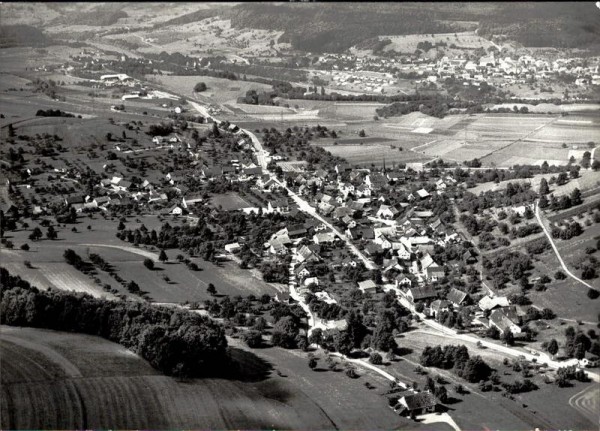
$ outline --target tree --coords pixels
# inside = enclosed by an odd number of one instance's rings
[[[296,347],[296,338],[299,332],[299,329],[292,316],[285,316],[278,320],[275,324],[273,328],[272,337],[272,341],[273,345],[278,346],[285,348],[292,348]]]
[[[208,287],[207,288],[207,293],[208,293],[212,296],[216,295],[217,291],[216,288],[213,283],[209,283]]]
[[[308,339],[309,343],[312,344],[320,345],[322,342],[323,338],[323,334],[322,329],[318,328],[314,328],[316,329],[313,329]]]
[[[577,188],[575,188],[570,195],[571,203],[573,206],[580,205],[582,202],[581,193],[579,189]]]
[[[159,256],[159,260],[164,263],[164,262],[168,261],[168,257],[164,249],[161,249]]]
[[[207,87],[205,83],[203,82],[198,82],[194,87],[194,92],[202,92],[207,90]]]
[[[262,344],[262,336],[260,332],[256,330],[249,330],[242,335],[242,340],[249,346],[247,347],[255,348],[260,347]]]
[[[504,331],[502,335],[502,340],[506,345],[510,346],[514,345],[514,337],[511,331],[507,329],[507,330]]]
[[[313,357],[309,359],[308,365],[311,370],[314,370],[317,366],[318,363],[316,358]]]
[[[358,134],[360,138],[361,137],[365,137],[366,135],[365,131],[363,130],[365,129],[361,129]]]
[[[539,204],[538,202],[539,207],[543,209],[548,207],[549,203],[549,202],[546,196],[544,195],[542,195],[539,200]]]
[[[144,265],[147,269],[152,270],[154,269],[154,262],[152,259],[148,258],[145,258],[143,262]]]
[[[540,183],[539,194],[541,195],[545,195],[549,193],[550,191],[547,180],[544,178],[542,178]]]
[[[383,362],[382,356],[378,353],[375,352],[370,354],[369,360],[372,364],[377,365],[381,365]]]
[[[46,237],[49,239],[53,240],[57,238],[57,233],[52,225],[47,228]]]
[[[559,349],[558,342],[557,343],[556,339],[552,339],[548,345],[547,349],[548,353],[550,353],[553,358],[555,356]]]
[[[40,239],[42,236],[42,232],[40,228],[38,227],[36,227],[29,236],[29,239],[34,241]]]

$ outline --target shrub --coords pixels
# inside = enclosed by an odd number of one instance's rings
[[[381,365],[383,361],[382,358],[382,356],[378,353],[372,353],[369,358],[369,360],[372,364],[377,365]]]

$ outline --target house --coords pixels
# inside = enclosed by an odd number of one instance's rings
[[[296,257],[299,263],[300,262],[318,262],[320,259],[318,255],[311,250],[308,246],[304,245],[297,251]]]
[[[235,243],[231,243],[224,246],[224,248],[228,253],[233,254],[234,254],[240,251],[241,247],[239,243],[237,242],[233,242]]]
[[[397,413],[404,416],[414,416],[434,412],[438,409],[438,401],[432,393],[426,391],[407,395],[400,398],[398,404],[393,408]]]
[[[287,228],[288,234],[288,236],[292,239],[296,239],[305,237],[308,233],[306,228],[302,225],[292,225]]]
[[[399,213],[398,209],[392,206],[385,205],[381,205],[378,210],[376,214],[377,219],[378,218],[391,219],[396,217]]]
[[[380,236],[376,238],[374,242],[379,245],[380,245],[383,250],[386,250],[391,248],[392,247],[392,243],[389,241],[385,235],[380,235]]]
[[[477,255],[473,249],[468,249],[463,253],[462,257],[462,261],[466,264],[473,264],[477,263]]]
[[[319,281],[317,277],[308,277],[303,281],[304,286],[308,286],[313,285],[317,286],[319,285]]]
[[[269,200],[267,205],[266,212],[271,213],[275,212],[280,213],[285,213],[289,212],[289,205],[288,200],[285,196],[284,198],[280,198],[272,199]]]
[[[507,297],[496,297],[486,296],[481,298],[478,304],[480,309],[484,311],[491,310],[500,307],[507,307],[509,304]]]
[[[430,195],[425,189],[419,189],[421,190],[417,190],[416,194],[420,199],[424,199],[431,196]]]
[[[435,300],[431,303],[429,308],[431,317],[438,317],[440,313],[444,311],[448,311],[450,305],[449,301],[437,299],[438,300]]]
[[[522,332],[519,324],[518,317],[515,312],[507,307],[494,309],[489,316],[489,327],[493,326],[497,328],[500,332],[502,334],[508,330],[514,334],[517,334]]]
[[[366,176],[365,180],[365,184],[373,190],[377,190],[386,187],[388,184],[388,180],[386,176],[380,173],[371,173]]]
[[[403,260],[409,260],[411,256],[411,254],[401,242],[393,242],[392,245],[392,249],[395,250],[399,258]]]
[[[346,163],[342,164],[339,164],[335,166],[335,170],[338,175],[342,174],[344,172],[351,171],[352,169],[351,165]]]
[[[430,286],[426,286],[422,287],[413,287],[409,288],[406,295],[414,303],[423,300],[435,298],[437,297],[436,291]]]
[[[75,196],[70,196],[66,198],[65,199],[65,204],[69,206],[80,204],[82,205],[85,201],[85,196],[81,195],[73,195]]]
[[[294,273],[296,277],[296,278],[300,280],[310,276],[310,272],[307,268],[305,263],[303,263],[294,268]]]
[[[461,305],[465,300],[468,296],[468,294],[467,293],[455,288],[451,288],[446,297],[447,300],[453,305],[457,307]]]
[[[364,280],[366,281],[358,282],[358,287],[361,292],[366,293],[376,293],[377,291],[377,286],[374,282],[373,280]]]
[[[600,359],[596,356],[589,352],[585,352],[585,357],[580,360],[579,361],[579,366],[585,368],[592,368],[597,367],[600,363]]]
[[[287,304],[291,304],[296,301],[293,300],[288,292],[277,292],[275,296],[275,300],[278,302]]]
[[[336,237],[334,233],[332,232],[324,232],[313,235],[313,240],[315,244],[332,243],[335,241]]]
[[[401,274],[396,277],[395,284],[396,282],[396,287],[409,287],[412,285],[412,281],[405,275]]]
[[[445,273],[444,268],[434,263],[433,265],[429,266],[426,270],[425,274],[427,279],[432,282],[434,282],[438,281],[444,277]]]
[[[183,209],[177,204],[167,209],[166,213],[169,214],[179,216],[183,214]]]

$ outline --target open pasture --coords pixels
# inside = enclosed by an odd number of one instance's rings
[[[97,337],[38,329],[3,327],[0,346],[2,350],[2,380],[1,427],[8,429],[67,429],[86,428],[159,429],[182,428],[225,429],[245,428],[262,429],[399,428],[413,430],[427,428],[396,415],[389,409],[385,398],[379,395],[388,385],[367,374],[356,380],[350,379],[342,372],[321,372],[318,379],[312,378],[315,372],[306,365],[305,354],[274,348],[251,352],[235,348],[232,355],[248,375],[243,380],[208,378],[183,382],[159,374],[143,360],[120,346]],[[376,387],[372,390],[366,389],[363,383],[367,380]]]
[[[270,85],[247,81],[239,80],[231,80],[206,76],[182,76],[172,75],[166,76],[150,75],[145,77],[158,83],[163,87],[178,94],[188,97],[197,98],[210,101],[213,103],[236,103],[238,97],[245,96],[246,92],[250,90],[263,91],[269,91],[273,88]],[[194,93],[193,88],[199,82],[204,82],[207,86],[207,90],[201,93]]]

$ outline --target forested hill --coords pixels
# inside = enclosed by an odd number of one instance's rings
[[[461,30],[464,26],[451,20],[465,20],[480,16],[481,9],[491,13],[491,8],[484,3],[477,8],[469,7],[463,12],[456,5],[401,3],[373,3],[353,4],[349,3],[289,4],[278,5],[253,3],[236,5],[227,13],[234,28],[254,28],[285,31],[280,42],[291,42],[294,48],[312,52],[341,52],[362,41],[378,35],[455,32]]]
[[[36,28],[28,25],[0,25],[0,48],[5,48],[21,46],[47,46],[51,41],[43,32]]]
[[[480,22],[480,32],[481,36],[504,35],[509,39],[518,42],[527,47],[585,48],[593,47],[600,48],[600,9],[592,2],[512,2],[502,4],[494,15],[484,17]]]
[[[369,3],[357,4],[321,3],[317,4],[295,3],[277,5],[260,3],[241,4],[231,8],[223,17],[231,19],[232,26],[236,28],[254,28],[285,31],[279,42],[290,42],[294,48],[312,52],[341,52],[363,41],[380,35],[423,34],[462,31],[466,23],[478,22],[483,36],[502,35],[525,46],[562,47],[588,47],[600,41],[600,12],[593,2],[572,2],[566,3],[508,2],[504,3]]]

